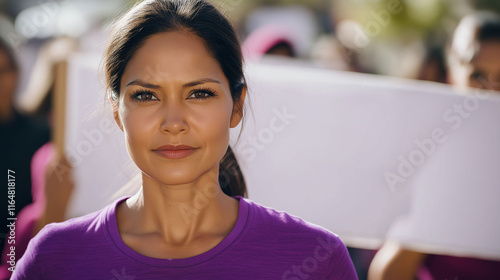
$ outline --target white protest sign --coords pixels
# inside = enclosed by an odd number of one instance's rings
[[[387,238],[397,239],[407,246],[433,253],[444,253],[500,259],[500,220],[494,217],[500,210],[500,172],[500,129],[497,124],[500,114],[500,99],[486,91],[474,92],[468,97],[460,95],[446,85],[303,67],[254,64],[246,68],[249,87],[246,119],[240,140],[235,143],[242,124],[231,131],[231,143],[245,177],[250,198],[258,203],[285,211],[322,226],[338,234],[348,245],[371,248],[378,246]],[[100,111],[104,101],[104,82],[96,72],[100,56],[74,55],[68,63],[68,116],[66,132],[68,156],[75,162],[76,190],[71,203],[69,216],[77,216],[100,209],[113,200],[115,193],[127,183],[130,187],[120,194],[132,194],[141,181],[130,181],[139,172],[127,154],[123,134],[113,121],[109,104]]]

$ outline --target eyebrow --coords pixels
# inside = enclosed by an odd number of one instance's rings
[[[202,79],[201,79],[189,82],[183,85],[184,88],[192,87],[198,85],[206,83],[216,83],[221,84],[221,82],[217,80],[209,78],[204,78]],[[135,80],[127,84],[126,87],[127,87],[131,85],[138,85],[143,87],[153,89],[157,89],[161,87],[158,85],[148,83],[138,79]]]

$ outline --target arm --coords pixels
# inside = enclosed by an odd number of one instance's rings
[[[369,268],[368,275],[368,280],[384,280],[389,279],[412,280],[414,279],[418,268],[424,260],[426,255],[425,254],[405,249],[401,247],[398,243],[392,242],[386,242],[375,256]]]
[[[53,222],[61,222],[65,220],[68,206],[74,187],[72,176],[72,168],[69,162],[65,156],[56,154],[49,164],[47,165],[45,173],[45,197],[46,201],[44,204],[43,212],[40,218],[35,225],[33,235],[35,235],[46,225]]]

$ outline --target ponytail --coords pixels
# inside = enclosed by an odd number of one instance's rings
[[[223,191],[226,195],[233,196],[238,196],[247,197],[247,191],[245,182],[243,174],[240,169],[239,164],[230,146],[226,152],[219,165],[219,183]]]

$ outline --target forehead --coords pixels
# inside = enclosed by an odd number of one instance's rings
[[[218,79],[225,82],[225,77],[216,59],[210,54],[201,38],[187,31],[175,31],[171,32],[164,32],[153,35],[147,39],[144,43],[136,52],[125,68],[121,83],[122,87],[126,80],[131,80],[139,78],[149,82],[155,82],[157,83],[179,81],[190,81],[201,78],[209,78]]]
[[[481,66],[498,69],[500,70],[500,40],[487,40],[489,41],[484,41],[480,43],[477,55],[473,60],[472,63],[477,66]]]

